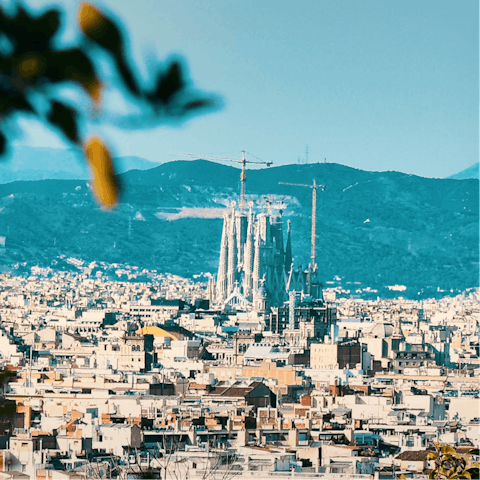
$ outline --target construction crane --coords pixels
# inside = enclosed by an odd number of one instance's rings
[[[273,162],[269,161],[265,162],[262,162],[246,160],[245,154],[245,150],[242,150],[242,158],[238,159],[222,157],[208,157],[204,156],[200,157],[192,154],[184,154],[174,153],[170,155],[174,155],[192,158],[199,159],[210,160],[214,160],[229,161],[241,164],[242,168],[240,176],[241,185],[240,200],[240,209],[243,210],[246,204],[245,199],[245,193],[246,171],[246,164],[256,164],[270,166]]]
[[[279,184],[294,186],[299,186],[303,187],[312,188],[312,211],[311,240],[311,263],[313,271],[316,271],[315,252],[316,226],[316,206],[317,192],[317,188],[321,188],[323,192],[327,188],[323,185],[317,184],[315,178],[313,181],[313,185],[282,182],[279,182]]]

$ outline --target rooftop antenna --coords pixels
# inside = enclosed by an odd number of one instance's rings
[[[315,178],[313,181],[313,185],[303,184],[299,184],[283,182],[279,182],[279,184],[294,186],[300,186],[310,188],[312,188],[312,211],[311,240],[311,261],[313,272],[317,268],[315,260],[315,249],[316,227],[316,208],[317,188],[321,188],[323,192],[327,188],[323,185],[317,184]]]
[[[242,168],[240,176],[241,185],[240,200],[240,210],[243,211],[246,205],[245,198],[246,167],[246,164],[256,164],[269,166],[274,162],[270,161],[265,162],[261,161],[260,162],[254,161],[246,160],[245,154],[245,150],[242,150],[242,159],[237,159],[221,157],[200,157],[192,154],[188,154],[172,153],[169,155],[174,155],[192,158],[199,159],[210,160],[214,160],[229,161],[241,164]]]

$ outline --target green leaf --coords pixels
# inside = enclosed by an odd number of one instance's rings
[[[473,449],[468,452],[468,455],[480,455],[479,450],[478,448],[474,449]]]
[[[8,403],[8,404],[1,406],[0,407],[0,416],[3,415],[11,415],[15,413],[16,411],[16,404],[12,404]]]
[[[51,52],[47,58],[48,69],[46,75],[52,82],[73,81],[79,82],[87,91],[94,100],[99,101],[101,85],[97,77],[92,63],[86,54],[77,48],[56,52]]]
[[[166,74],[159,76],[154,94],[154,100],[161,103],[167,104],[171,100],[172,96],[184,87],[180,65],[178,62],[172,62]]]
[[[15,16],[6,16],[2,10],[0,13],[0,24],[3,33],[7,34],[14,45],[16,50],[21,53],[28,51],[42,52],[50,47],[49,43],[54,34],[57,32],[60,25],[60,11],[53,9],[49,10],[39,17],[36,18],[29,14],[21,5],[17,5],[17,12]]]
[[[473,478],[480,478],[480,469],[478,465],[479,464],[473,465],[475,466],[470,465],[466,470],[471,474]]]
[[[30,35],[33,30],[34,32],[34,21],[27,12],[21,5],[18,5],[16,15],[10,19],[9,25],[9,33],[15,33],[17,40],[20,45],[26,43],[24,42],[30,43]],[[18,35],[18,30],[22,28],[26,35]]]
[[[433,452],[429,452],[427,455],[427,460],[433,460],[437,458],[437,455]]]
[[[185,112],[191,111],[195,110],[199,108],[213,107],[215,106],[215,102],[211,99],[200,99],[189,102],[183,107]]]
[[[53,80],[69,80],[76,76],[84,78],[88,78],[95,75],[94,67],[88,56],[79,48],[74,48],[56,52],[52,52],[48,58],[49,65],[48,74]]]
[[[140,93],[136,83],[132,72],[124,57],[121,55],[116,57],[116,61],[117,67],[121,75],[123,80],[132,93],[139,95]]]
[[[6,92],[0,88],[0,114],[6,115],[11,113],[15,113],[15,111],[21,111],[32,112],[34,111],[32,107],[23,94],[11,94],[11,92]]]
[[[59,102],[55,101],[52,104],[52,109],[47,119],[54,125],[61,129],[65,136],[70,140],[75,143],[79,143],[78,131],[77,127],[76,116],[77,112],[72,108],[66,106]]]
[[[47,11],[35,21],[37,31],[43,35],[46,39],[50,40],[55,34],[58,30],[60,25],[60,10],[52,9]]]
[[[0,132],[0,156],[5,154],[6,153],[8,144],[6,136],[2,133],[4,132]],[[2,380],[0,376],[0,384]]]

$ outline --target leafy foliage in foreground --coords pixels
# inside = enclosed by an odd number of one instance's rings
[[[1,385],[9,378],[15,375],[14,374],[10,369],[6,368],[0,372],[0,385]]]
[[[179,62],[174,60],[168,65],[155,65],[152,69],[154,78],[144,84],[137,79],[133,72],[138,69],[128,61],[125,37],[116,24],[91,5],[85,3],[80,6],[78,18],[79,26],[83,34],[78,46],[65,49],[56,48],[55,40],[62,24],[62,11],[52,8],[36,18],[19,4],[15,5],[16,13],[10,16],[0,6],[0,154],[4,154],[15,129],[9,128],[9,122],[15,124],[14,114],[19,113],[34,116],[52,125],[71,142],[82,147],[91,166],[94,192],[101,203],[109,207],[114,206],[118,199],[119,185],[108,149],[99,138],[83,140],[79,131],[79,121],[85,109],[59,98],[58,87],[69,85],[79,86],[84,89],[90,98],[94,108],[92,114],[99,119],[103,113],[108,120],[108,112],[103,112],[101,106],[102,91],[105,87],[98,58],[99,49],[112,60],[119,78],[126,90],[124,97],[134,101],[138,114],[115,119],[115,125],[130,128],[138,128],[156,124],[167,119],[179,119],[204,107],[213,106],[213,99],[203,98],[190,89]]]
[[[16,410],[16,403],[7,403],[3,404],[3,401],[0,405],[0,416],[7,415],[12,415]],[[0,371],[0,389],[6,381],[10,378],[16,375],[8,367]]]
[[[435,460],[435,467],[430,473],[430,479],[458,479],[462,478],[467,479],[479,479],[479,463],[469,463],[469,458],[473,455],[479,455],[479,449],[471,449],[467,454],[460,454],[453,447],[448,445],[442,446],[438,444],[435,444],[436,452],[430,452],[427,457],[428,460]]]

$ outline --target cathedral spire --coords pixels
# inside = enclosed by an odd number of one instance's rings
[[[255,236],[254,255],[253,270],[252,287],[253,293],[254,295],[259,287],[260,275],[260,254],[261,256],[260,249],[260,226],[258,222],[257,222],[255,230]]]
[[[254,244],[254,216],[252,208],[253,206],[253,202],[249,202],[249,207],[246,241],[244,249],[244,264],[243,266],[244,270],[243,293],[245,297],[249,299],[251,297],[252,289],[252,284],[253,262],[254,254],[253,250]]]
[[[229,299],[236,290],[249,304],[249,308],[255,308],[255,298],[263,282],[262,295],[266,295],[266,305],[274,307],[282,305],[286,298],[285,287],[295,288],[298,280],[292,271],[293,260],[292,253],[291,226],[289,220],[286,242],[284,238],[283,212],[279,209],[279,215],[273,216],[270,211],[255,213],[253,207],[253,202],[249,202],[249,210],[245,212],[236,209],[236,202],[232,202],[230,207],[225,215],[221,242],[220,261],[216,291],[216,304],[223,304],[228,300],[229,307],[235,304]]]
[[[227,282],[227,257],[228,241],[227,237],[228,225],[228,217],[225,213],[224,218],[221,242],[219,267],[217,276],[216,293],[216,298],[218,302],[222,302],[226,298]]]
[[[232,207],[230,225],[229,233],[228,238],[228,254],[227,277],[227,296],[233,292],[235,284],[238,259],[236,232],[236,228],[235,207],[236,203],[232,201]]]
[[[291,222],[289,219],[287,222],[287,240],[285,252],[285,272],[289,272],[291,268],[293,258],[292,257],[291,233]]]
[[[209,306],[213,304],[215,300],[215,282],[213,277],[209,275],[208,279],[207,288],[207,298],[209,302]]]

